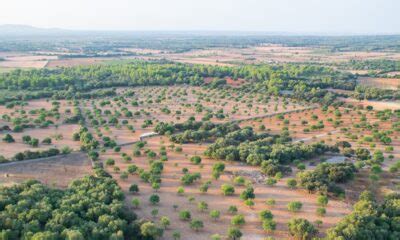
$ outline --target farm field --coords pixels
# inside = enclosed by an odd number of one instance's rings
[[[153,190],[150,184],[143,182],[137,174],[121,180],[119,171],[126,171],[129,165],[134,164],[140,168],[149,170],[149,160],[145,156],[133,157],[132,161],[124,161],[121,157],[121,152],[131,156],[132,146],[127,146],[122,148],[120,153],[108,152],[102,156],[104,164],[109,157],[116,161],[115,165],[105,168],[116,178],[128,197],[125,202],[129,205],[133,198],[139,199],[142,205],[134,211],[150,220],[155,218],[150,214],[153,209],[157,209],[160,216],[169,216],[172,223],[169,229],[180,230],[182,238],[201,239],[207,239],[214,234],[224,235],[229,226],[233,215],[228,213],[228,208],[233,205],[238,207],[239,213],[244,215],[246,223],[242,230],[244,239],[263,239],[267,236],[272,236],[277,239],[287,239],[287,216],[292,214],[285,207],[291,201],[302,201],[304,210],[293,215],[299,217],[305,217],[313,221],[318,219],[323,221],[321,231],[333,226],[337,221],[350,211],[350,205],[340,201],[331,201],[327,209],[327,215],[321,218],[314,213],[318,207],[316,203],[317,195],[312,195],[300,190],[292,190],[285,185],[287,178],[283,178],[273,187],[265,186],[264,178],[257,167],[253,167],[233,162],[225,162],[226,166],[225,172],[218,180],[214,180],[211,174],[213,165],[217,161],[203,157],[201,165],[190,164],[189,157],[199,154],[205,150],[206,145],[187,144],[183,145],[183,151],[178,153],[168,148],[171,143],[164,137],[153,137],[148,139],[145,148],[157,152],[162,146],[167,147],[168,161],[164,165],[164,170],[162,174],[162,182],[160,190]],[[233,179],[238,176],[242,176],[253,185],[256,195],[255,206],[250,208],[244,205],[238,194],[244,190],[244,186],[236,187],[237,193],[231,196],[223,196],[220,189],[222,184],[234,184]],[[204,230],[195,235],[187,223],[179,219],[179,211],[188,209],[196,219],[201,219],[205,224]],[[267,209],[271,210],[277,223],[277,229],[274,233],[266,234],[262,229],[262,224],[258,217],[259,212]],[[199,172],[202,176],[200,182],[189,186],[184,186],[184,194],[177,194],[178,188],[183,185],[180,180],[183,175],[181,169],[188,168],[192,172]],[[208,213],[212,210],[217,210],[221,212],[221,218],[213,222]],[[150,204],[148,199],[154,193],[160,196],[160,204],[154,205]],[[212,182],[206,194],[199,192],[199,186],[208,181]],[[128,189],[132,183],[138,184],[140,189],[139,194],[131,194]],[[198,208],[199,201],[208,203],[208,210],[202,212]],[[267,206],[266,201],[273,198],[277,203],[273,206]],[[170,230],[165,233],[164,239],[170,239],[174,231]],[[118,172],[113,171],[115,167],[119,168]],[[175,203],[179,207],[174,209]]]
[[[61,188],[65,188],[75,179],[92,173],[90,161],[83,153],[74,153],[67,156],[56,156],[45,159],[31,160],[27,162],[14,162],[3,164],[0,168],[0,185],[7,186],[33,179],[40,181],[50,186]]]
[[[400,186],[398,174],[400,168],[399,109],[396,89],[361,88],[357,76],[328,67],[311,65],[254,65],[236,66],[230,63],[196,65],[172,62],[168,60],[136,60],[125,58],[112,60],[93,66],[86,66],[86,59],[74,59],[76,63],[60,62],[63,67],[47,65],[48,69],[5,73],[1,81],[2,95],[0,107],[0,186],[34,188],[52,187],[68,193],[77,186],[90,191],[105,187],[101,182],[106,181],[120,204],[114,206],[124,211],[119,216],[132,224],[127,229],[144,232],[142,227],[150,224],[156,239],[297,239],[299,232],[292,229],[302,223],[309,227],[304,235],[332,239],[343,233],[338,228],[358,209],[353,207],[364,203],[366,197],[373,204],[385,204],[388,196],[397,196]],[[257,47],[262,57],[290,58],[281,51],[296,55],[292,48],[283,49],[279,46]],[[307,61],[314,50],[296,47],[300,61]],[[216,48],[212,54],[204,50],[200,53],[206,57],[225,54]],[[171,52],[151,51],[152,57]],[[43,185],[31,185],[30,179],[40,180]],[[101,223],[107,217],[99,216],[97,222]],[[181,53],[191,59],[190,52]],[[239,57],[231,61],[243,61]],[[107,203],[100,195],[100,201]]]
[[[360,84],[365,86],[381,88],[386,89],[390,89],[395,90],[399,89],[400,83],[400,79],[398,78],[378,78],[364,77],[360,77],[358,80]]]
[[[383,163],[383,167],[387,169],[395,163],[390,159],[396,159],[400,158],[400,153],[399,149],[400,143],[397,133],[393,132],[390,136],[393,141],[389,144],[394,147],[394,151],[387,151],[387,146],[384,142],[378,143],[371,143],[374,132],[363,128],[362,125],[366,124],[379,126],[379,131],[383,132],[392,130],[392,118],[384,120],[377,116],[376,111],[358,110],[355,112],[350,112],[349,109],[343,108],[338,110],[330,109],[324,112],[319,109],[306,110],[298,112],[283,115],[283,119],[271,118],[266,118],[261,120],[251,121],[245,121],[240,124],[244,126],[251,126],[255,129],[260,129],[260,126],[266,126],[268,131],[275,134],[280,132],[282,128],[287,128],[295,142],[314,142],[323,141],[329,144],[334,144],[341,141],[349,142],[353,147],[369,149],[371,152],[376,151],[382,151],[385,158],[390,160]],[[359,192],[354,195],[348,195],[350,202],[358,197]],[[385,177],[391,179],[396,182],[400,180],[394,175]],[[380,193],[384,195],[387,189]],[[317,128],[319,124],[323,128]],[[385,186],[385,182],[381,185]],[[329,157],[325,157],[327,160]]]
[[[0,57],[3,61],[0,61],[0,68],[5,70],[9,69],[22,68],[44,68],[50,60],[56,59],[57,57],[58,56],[38,55],[32,55],[20,53],[12,53],[0,52]]]
[[[204,50],[196,50],[185,53],[171,54],[164,54],[167,58],[175,61],[188,63],[201,64],[208,64],[224,66],[228,66],[243,63],[249,64],[260,63],[293,63],[312,62],[326,64],[332,64],[344,62],[351,60],[361,61],[366,60],[380,59],[399,60],[400,58],[400,54],[396,53],[368,52],[353,52],[333,53],[324,48],[302,47],[290,47],[279,45],[270,44],[270,45],[252,47],[236,49],[228,48]]]
[[[400,31],[400,1],[380,0],[378,5],[372,1],[178,1],[92,1],[41,1],[5,1],[1,5],[0,30],[0,240],[395,240],[400,239]]]

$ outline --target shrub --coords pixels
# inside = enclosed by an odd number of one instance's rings
[[[191,219],[191,215],[190,211],[186,210],[183,210],[179,212],[179,218],[184,221],[187,221]]]
[[[302,203],[298,201],[291,201],[293,202],[289,202],[287,206],[288,210],[292,212],[296,212],[300,211],[302,207]]]
[[[299,218],[294,218],[296,219],[291,219],[288,223],[289,231],[290,235],[296,238],[296,239],[309,240],[313,238],[318,232],[318,231],[308,220]]]
[[[202,201],[198,203],[198,209],[202,212],[208,209],[208,204],[206,202]]]
[[[242,237],[242,233],[239,228],[234,227],[230,227],[227,232],[227,237],[228,235],[229,239],[236,240],[240,239]]]
[[[234,184],[238,186],[243,186],[245,183],[245,178],[241,176],[238,176],[234,178]]]
[[[237,213],[238,211],[237,207],[233,205],[231,205],[230,207],[229,205],[228,212],[228,213],[232,214],[232,215]]]
[[[319,197],[318,195],[317,201],[318,205],[323,207],[327,206],[327,205],[329,201],[328,197],[324,195],[320,195]]]
[[[211,210],[209,214],[211,218],[215,221],[216,220],[220,217],[220,211],[216,210]]]
[[[191,160],[189,161],[196,165],[200,164],[202,160],[200,156],[193,156],[189,159]]]
[[[326,209],[322,207],[318,207],[320,208],[317,208],[316,212],[318,216],[324,216],[326,213]]]
[[[228,184],[224,184],[221,186],[221,190],[223,194],[223,195],[228,196],[230,196],[234,194],[235,192],[235,190],[233,186]]]
[[[272,219],[273,219],[273,213],[272,215],[271,211],[267,210],[264,210],[259,213],[259,217],[261,221]]]
[[[198,231],[203,228],[204,228],[204,224],[203,221],[196,219],[195,219],[191,221],[190,224],[190,228],[196,230],[194,231]]]
[[[11,143],[15,142],[14,138],[11,136],[13,135],[7,134],[3,137],[2,141],[3,139],[4,142]]]
[[[240,195],[240,199],[245,200],[249,199],[253,199],[255,198],[254,189],[253,187],[247,187]]]
[[[129,192],[134,193],[138,193],[139,192],[139,188],[137,184],[131,184],[130,189],[129,187]]]
[[[291,178],[287,180],[287,186],[292,189],[295,189],[297,185],[297,181],[295,179]]]
[[[270,198],[272,199],[267,199],[266,202],[267,205],[270,206],[274,206],[276,203],[275,199]]]
[[[262,223],[262,227],[264,231],[270,232],[275,230],[276,228],[276,223],[275,221],[271,219],[266,219],[268,220],[264,220]]]
[[[245,220],[244,215],[240,214],[233,216],[233,218],[231,220],[231,224],[235,226],[241,226],[245,224]]]
[[[159,195],[155,194],[152,194],[149,198],[150,203],[153,205],[155,205],[159,203],[160,202],[160,198]]]

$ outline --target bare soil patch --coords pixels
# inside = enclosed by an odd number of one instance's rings
[[[16,162],[11,165],[4,165],[0,164],[0,184],[7,185],[22,182],[31,179],[35,179],[40,181],[45,184],[53,186],[65,188],[69,183],[75,179],[80,178],[91,173],[92,172],[90,160],[88,160],[85,153],[79,153],[73,153],[69,155],[61,156],[56,156],[45,160],[33,161],[34,162],[28,161]]]

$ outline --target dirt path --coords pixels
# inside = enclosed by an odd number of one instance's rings
[[[315,136],[305,138],[297,139],[293,141],[294,143],[301,142],[307,142],[312,140],[315,139],[321,138],[331,134],[335,134],[341,131],[339,130],[332,130],[334,131],[330,131],[326,133],[314,135]]]
[[[295,109],[286,111],[271,113],[263,115],[248,118],[233,120],[232,120],[228,122],[235,123],[240,123],[246,121],[250,121],[258,119],[268,118],[276,116],[282,114],[287,114],[291,113],[304,111],[309,110],[317,109],[319,107],[315,106],[310,106],[312,107],[308,107],[299,109]]]

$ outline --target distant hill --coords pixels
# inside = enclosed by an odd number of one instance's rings
[[[71,32],[71,31],[63,29],[53,28],[40,28],[28,25],[7,24],[3,25],[0,25],[0,35],[11,35],[15,36],[34,35],[44,35],[61,34],[65,34]]]

